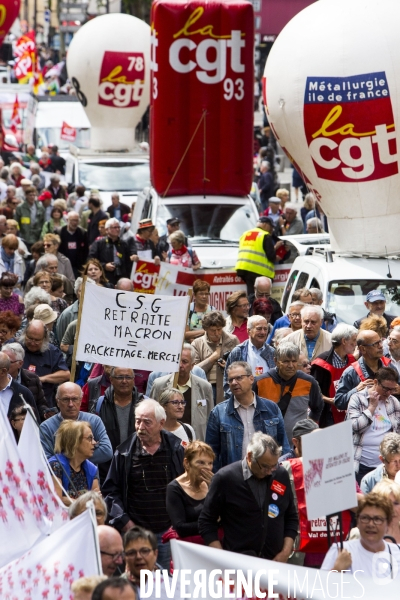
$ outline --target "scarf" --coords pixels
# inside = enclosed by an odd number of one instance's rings
[[[177,256],[183,256],[186,252],[187,254],[187,248],[184,244],[181,249],[177,250],[176,249],[172,249],[172,253],[176,255]]]
[[[14,271],[14,255],[12,256],[7,255],[3,247],[1,245],[1,257],[3,261],[7,271],[13,273]]]

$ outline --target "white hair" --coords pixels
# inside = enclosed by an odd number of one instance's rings
[[[106,230],[110,228],[112,225],[116,225],[120,226],[120,222],[115,218],[111,218],[107,220],[105,224],[105,228]]]
[[[137,404],[135,410],[135,414],[137,415],[140,409],[146,410],[147,409],[151,410],[154,414],[156,421],[159,422],[162,420],[166,420],[167,418],[165,410],[156,400],[152,399],[145,399]]]
[[[358,330],[353,326],[345,323],[341,323],[336,326],[332,332],[331,337],[331,341],[334,347],[340,345],[341,341],[350,339],[353,335],[358,334]]]
[[[191,358],[193,363],[195,362],[196,354],[196,352],[194,348],[191,344],[187,343],[184,343],[182,348],[182,352],[184,350],[189,350],[191,354]]]
[[[299,300],[295,301],[294,301],[289,305],[288,309],[298,306],[304,307],[305,305],[306,304]]]
[[[302,319],[307,316],[311,314],[317,314],[321,321],[323,321],[324,317],[324,312],[321,306],[315,305],[306,305],[300,310]]]
[[[1,351],[6,353],[11,352],[15,354],[17,360],[19,360],[23,361],[25,356],[25,351],[21,344],[17,342],[13,342],[13,343],[6,344],[2,346]]]
[[[248,331],[252,329],[258,322],[263,321],[267,322],[265,318],[261,315],[253,315],[247,319],[247,329]]]
[[[298,211],[298,206],[295,204],[291,202],[289,202],[285,204],[285,209],[289,209],[295,211],[297,215]]]
[[[253,461],[256,461],[264,455],[267,450],[274,456],[279,457],[281,453],[281,449],[278,445],[274,438],[260,431],[254,433],[247,447],[247,453],[251,453]]]
[[[269,161],[263,160],[261,163],[261,167],[266,168],[270,168],[270,164]]]

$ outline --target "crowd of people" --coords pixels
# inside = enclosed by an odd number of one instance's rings
[[[23,174],[16,164],[0,169],[0,343],[0,396],[18,442],[30,405],[39,425],[41,442],[53,473],[56,492],[74,518],[84,510],[89,499],[95,503],[104,578],[85,578],[74,583],[72,590],[77,600],[102,598],[105,588],[126,590],[126,598],[139,598],[140,571],[171,568],[170,539],[178,539],[253,556],[330,570],[360,569],[371,576],[374,553],[387,549],[400,565],[400,429],[400,319],[385,312],[385,297],[376,289],[365,297],[366,316],[353,324],[340,323],[322,308],[324,297],[320,289],[296,289],[285,315],[271,291],[277,248],[272,239],[274,226],[290,236],[290,228],[300,221],[289,204],[284,223],[275,196],[251,235],[243,234],[239,247],[237,271],[248,287],[229,296],[223,313],[210,304],[210,284],[201,278],[194,282],[177,380],[173,373],[140,371],[115,365],[79,363],[71,382],[71,365],[84,275],[90,285],[133,291],[130,275],[133,263],[146,251],[157,262],[166,261],[196,270],[202,265],[174,217],[167,221],[167,235],[160,238],[151,219],[140,220],[136,234],[125,228],[132,211],[114,193],[110,207],[103,207],[99,193],[82,188],[69,194],[56,173],[47,189],[38,189],[42,168],[31,147],[28,155],[39,168]],[[354,448],[355,482],[359,502],[343,525],[345,548],[303,542],[299,531],[306,521],[301,437],[345,420],[352,422]],[[52,151],[54,171],[62,170],[62,163]]]

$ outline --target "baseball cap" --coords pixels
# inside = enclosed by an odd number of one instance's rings
[[[38,198],[38,200],[43,202],[44,201],[51,199],[52,199],[52,194],[48,191],[44,191]]]
[[[166,223],[169,225],[173,225],[178,224],[181,222],[178,218],[174,217],[173,218],[167,219]]]
[[[378,290],[372,290],[367,294],[366,299],[367,302],[384,301],[386,301],[386,299],[383,293]]]
[[[41,321],[46,325],[51,323],[55,321],[58,317],[57,312],[52,309],[48,304],[40,304],[35,307],[34,313],[34,319],[37,319]]]
[[[271,225],[273,228],[274,224],[273,221],[270,217],[264,216],[262,216],[258,218],[258,222],[261,223],[267,223]]]
[[[281,201],[278,197],[270,197],[268,200],[269,203],[279,203],[280,205]]]
[[[319,428],[317,424],[313,420],[309,419],[302,419],[297,422],[294,426],[292,432],[292,438],[298,438],[315,430]]]

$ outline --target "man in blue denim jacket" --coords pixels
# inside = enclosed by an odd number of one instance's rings
[[[240,460],[246,456],[246,448],[252,436],[256,431],[260,431],[273,437],[282,448],[283,455],[291,450],[286,436],[282,414],[276,403],[255,395],[252,389],[254,379],[250,365],[242,360],[232,363],[227,369],[227,378],[232,396],[227,400],[218,404],[210,413],[206,433],[206,441],[212,448],[216,455],[214,466],[215,472],[227,465]]]

